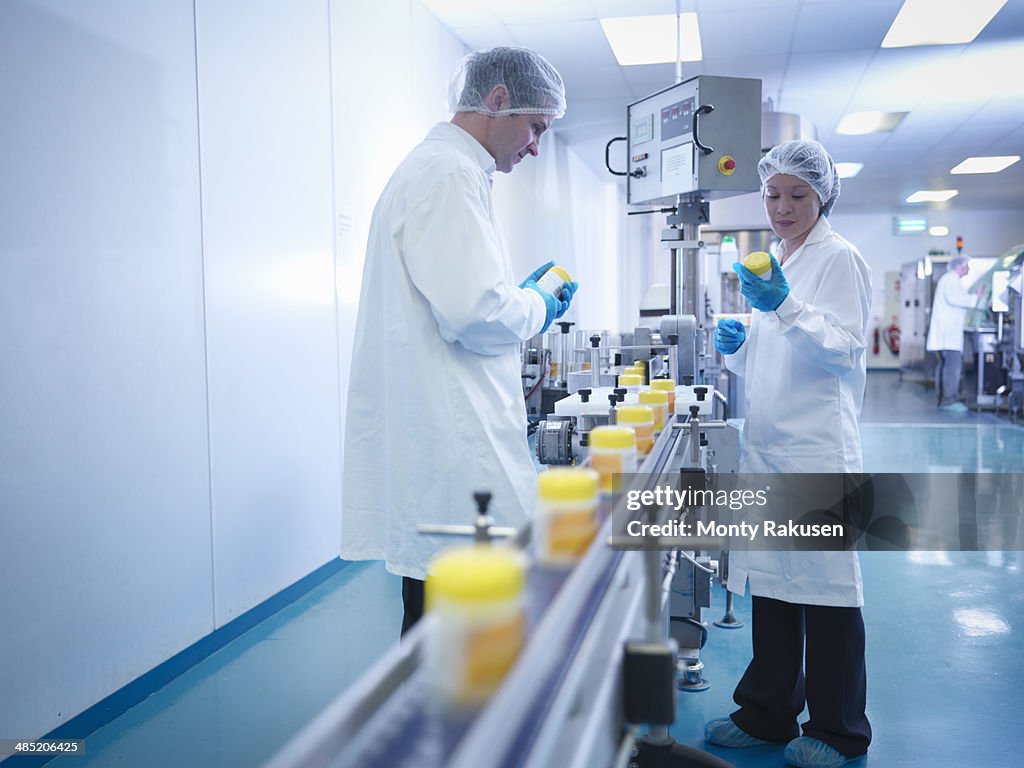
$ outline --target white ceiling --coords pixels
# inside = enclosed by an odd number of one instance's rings
[[[864,168],[856,178],[844,180],[841,205],[844,212],[918,210],[903,200],[918,189],[957,188],[961,193],[943,206],[965,210],[1024,207],[1024,160],[997,174],[951,176],[949,170],[970,155],[1024,155],[1024,0],[1009,0],[972,44],[885,49],[879,47],[903,0],[680,0],[678,9],[698,13],[704,61],[683,64],[683,79],[702,74],[761,78],[763,99],[773,99],[775,111],[797,113],[810,120],[837,162],[863,162]],[[558,134],[576,149],[592,167],[604,172],[604,146],[608,139],[625,133],[625,105],[675,82],[675,64],[619,67],[597,20],[604,17],[676,13],[677,0],[424,0],[425,4],[472,49],[506,44],[530,47],[544,54],[562,74],[567,88],[568,114],[555,124]],[[839,118],[849,111],[906,111],[910,113],[893,133],[847,136],[834,133]]]

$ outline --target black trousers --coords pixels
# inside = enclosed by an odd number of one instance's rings
[[[734,692],[734,700],[741,708],[730,716],[742,730],[755,737],[776,742],[788,742],[799,735],[797,719],[807,702],[810,718],[803,726],[803,734],[828,744],[847,757],[856,757],[866,752],[871,739],[871,729],[865,712],[866,700],[865,632],[861,609],[855,608],[801,605],[755,596],[752,600],[753,658]],[[806,636],[806,667],[803,649]]]
[[[404,611],[401,633],[403,635],[421,618],[424,612],[424,581],[408,577],[402,577],[402,592]]]

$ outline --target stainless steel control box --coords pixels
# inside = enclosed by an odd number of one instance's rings
[[[628,156],[627,200],[630,205],[674,203],[677,195],[708,200],[759,191],[760,187],[756,166],[761,156],[761,80],[700,75],[660,91],[627,106],[627,134]]]

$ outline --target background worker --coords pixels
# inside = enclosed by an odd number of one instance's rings
[[[932,306],[926,345],[926,350],[937,354],[935,380],[938,408],[953,413],[965,413],[968,409],[959,399],[963,365],[964,326],[967,313],[976,306],[978,297],[969,292],[964,286],[962,280],[970,268],[967,257],[958,256],[950,261],[947,269],[937,283]]]
[[[832,230],[827,218],[840,194],[840,181],[831,157],[818,141],[793,141],[774,147],[758,164],[766,215],[781,242],[767,282],[735,263],[743,293],[754,309],[749,332],[736,320],[721,320],[715,330],[715,344],[730,371],[744,377],[746,410],[740,471],[748,473],[859,473],[863,469],[858,419],[866,382],[866,338],[871,292],[871,271],[855,247]],[[728,589],[742,595],[748,580],[752,597],[753,658],[733,694],[740,710],[705,725],[706,740],[725,747],[744,747],[773,742],[786,744],[785,759],[801,768],[835,768],[865,753],[872,738],[866,708],[865,630],[861,613],[864,598],[857,552],[739,551],[731,553]],[[801,735],[797,720],[806,703],[810,715]]]
[[[564,86],[558,73],[541,55],[523,48],[496,48],[471,53],[459,62],[448,91],[453,120],[436,125],[398,167],[380,197],[372,217],[358,311],[347,409],[344,461],[341,557],[351,560],[384,559],[388,571],[403,577],[404,632],[422,615],[425,567],[445,543],[417,533],[416,524],[469,522],[474,511],[472,492],[484,489],[494,494],[490,512],[499,525],[521,526],[533,503],[536,473],[527,445],[527,419],[521,381],[520,343],[541,332],[568,309],[576,284],[567,285],[558,299],[535,284],[550,264],[542,266],[520,284],[514,277],[492,200],[491,177],[495,170],[507,173],[527,155],[538,156],[542,136],[565,109]]]

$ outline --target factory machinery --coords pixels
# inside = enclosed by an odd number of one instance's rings
[[[616,407],[637,397],[616,379],[625,364],[640,361],[644,378],[674,381],[675,409],[635,474],[621,475],[616,494],[601,494],[597,510],[598,530],[582,559],[570,568],[545,567],[530,557],[525,594],[526,640],[500,687],[485,703],[471,710],[450,710],[438,702],[426,650],[440,619],[429,613],[352,686],[301,731],[264,768],[302,768],[354,766],[488,768],[527,766],[589,767],[727,766],[731,764],[700,750],[675,743],[670,734],[680,690],[698,694],[706,687],[700,653],[710,631],[703,613],[710,605],[713,579],[728,567],[724,540],[711,538],[661,539],[642,550],[624,532],[627,493],[667,486],[713,488],[721,475],[738,471],[739,434],[726,420],[726,400],[709,382],[706,331],[697,310],[703,308],[699,226],[708,222],[708,198],[757,191],[756,164],[760,157],[760,81],[702,76],[661,91],[628,107],[628,202],[634,205],[658,205],[668,216],[662,239],[673,260],[671,310],[657,325],[612,338],[608,333],[571,333],[571,323],[562,324],[548,349],[537,339],[523,348],[523,377],[540,463],[587,465],[590,431],[615,420]],[[475,513],[468,498],[465,518],[420,533],[472,537],[482,546],[521,548],[529,557],[536,544],[530,523],[518,530],[495,528],[487,514],[488,494],[480,493]],[[649,507],[640,512],[649,523],[665,523],[670,515],[695,521],[704,513],[700,508]],[[728,600],[719,627],[738,627]]]

